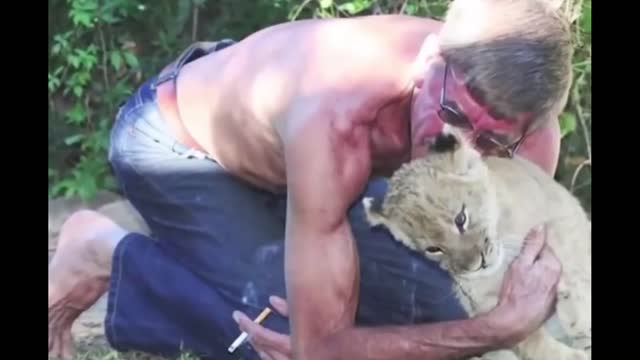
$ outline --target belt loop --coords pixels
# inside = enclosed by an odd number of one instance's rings
[[[151,89],[154,90],[161,84],[168,81],[173,80],[176,78],[180,70],[183,66],[189,59],[193,53],[198,47],[197,43],[189,46],[178,58],[172,66],[171,64],[171,69],[168,73],[159,75],[155,81],[151,85]]]
[[[173,68],[171,71],[165,74],[159,75],[150,85],[151,90],[156,90],[157,86],[165,82],[175,79],[177,75],[177,69]]]
[[[215,44],[213,47],[212,51],[218,51],[223,49],[236,43],[235,42],[233,39],[229,38],[225,38],[215,43]]]
[[[177,77],[180,70],[184,65],[193,55],[195,51],[199,50],[205,53],[209,53],[221,50],[235,43],[234,39],[226,38],[216,42],[197,42],[192,44],[181,54],[173,65],[171,71],[165,74],[159,75],[155,81],[151,83],[151,89],[155,90],[157,86],[167,81],[173,80]]]

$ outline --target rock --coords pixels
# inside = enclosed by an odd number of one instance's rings
[[[107,191],[100,191],[93,200],[87,202],[77,198],[66,199],[64,198],[50,199],[48,205],[49,219],[48,223],[49,229],[49,249],[55,247],[55,243],[61,226],[70,214],[80,209],[95,209],[108,203],[121,199],[123,198],[115,193]]]
[[[55,249],[60,229],[62,225],[71,214],[81,209],[93,209],[107,216],[124,228],[128,230],[142,233],[148,235],[150,232],[148,227],[136,209],[126,200],[117,194],[105,191],[100,193],[92,202],[85,202],[77,198],[67,199],[59,199],[49,200],[49,252]]]
[[[149,235],[150,231],[148,226],[138,211],[126,200],[118,200],[98,208],[97,211],[113,220],[115,222],[122,227],[131,232],[135,232]]]
[[[107,308],[107,295],[105,294],[90,308],[79,316],[72,327],[72,333],[75,343],[106,343],[104,324]]]

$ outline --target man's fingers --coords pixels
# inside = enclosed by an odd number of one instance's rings
[[[267,354],[266,352],[259,350],[257,350],[257,352],[261,360],[274,360],[272,356]]]
[[[546,239],[546,232],[542,226],[538,226],[530,231],[526,237],[523,248],[519,257],[520,262],[524,264],[532,264],[536,259],[539,255],[544,246]]]
[[[280,352],[270,349],[261,348],[257,348],[255,343],[251,340],[250,340],[255,350],[258,354],[261,360],[292,360],[292,359],[291,355],[284,354]]]
[[[269,300],[271,304],[275,309],[275,310],[283,316],[288,316],[288,305],[286,301],[286,300],[277,296],[270,296]]]
[[[275,351],[284,353],[285,354],[291,354],[290,342],[289,338],[285,335],[279,334],[270,330],[264,328],[259,325],[256,325],[255,329],[251,330],[252,336],[252,340],[256,345],[263,346],[266,348],[273,348]]]
[[[542,270],[552,273],[556,279],[559,277],[562,270],[562,266],[561,263],[554,253],[552,249],[547,245],[545,245],[540,253],[538,262]]]
[[[290,354],[291,352],[290,340],[288,336],[281,334],[265,328],[259,324],[254,322],[243,313],[237,311],[232,315],[238,324],[241,331],[247,332],[252,342],[258,347],[264,348],[263,351],[267,351],[268,348],[286,354]]]
[[[286,355],[282,353],[273,350],[269,350],[265,352],[262,352],[267,356],[263,359],[274,360],[292,360],[292,359],[291,355]]]

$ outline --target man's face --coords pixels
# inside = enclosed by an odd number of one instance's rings
[[[526,130],[526,120],[498,119],[489,115],[487,109],[473,99],[460,78],[451,68],[441,61],[430,66],[426,72],[422,86],[416,89],[412,101],[411,119],[412,149],[412,158],[417,158],[425,155],[428,149],[428,144],[442,129],[445,123],[464,129],[466,134],[481,153],[508,156],[516,150]]]

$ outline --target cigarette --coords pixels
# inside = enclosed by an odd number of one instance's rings
[[[233,353],[237,347],[238,347],[247,339],[248,335],[247,333],[243,331],[235,340],[229,347],[228,350],[229,353]],[[269,314],[272,310],[268,307],[267,307],[254,319],[254,323],[260,324]]]

